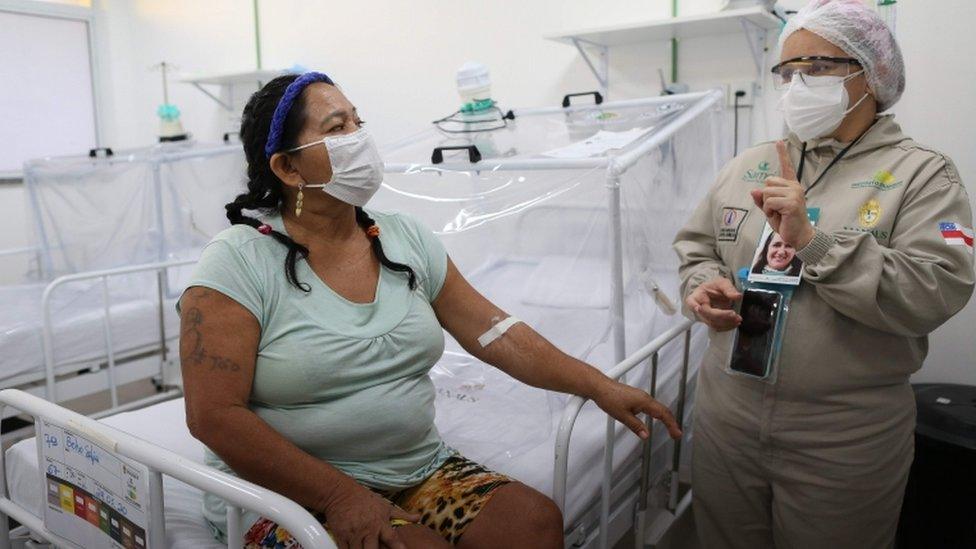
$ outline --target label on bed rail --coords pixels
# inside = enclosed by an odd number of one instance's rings
[[[92,439],[70,428],[41,420],[38,441],[46,503],[44,517],[45,527],[50,531],[83,547],[110,547],[120,549],[141,549],[149,547],[148,532],[149,472],[147,467],[117,454],[105,447],[104,443]]]

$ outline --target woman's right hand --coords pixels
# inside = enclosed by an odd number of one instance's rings
[[[326,525],[339,549],[379,549],[380,547],[392,549],[407,549],[391,525],[391,519],[400,519],[413,523],[419,522],[421,516],[405,512],[377,494],[356,483],[351,483],[346,487],[342,488],[325,507]]]
[[[742,322],[742,318],[733,309],[734,303],[741,299],[742,295],[728,279],[723,277],[716,277],[699,285],[686,299],[686,305],[700,320],[713,329],[720,332],[734,329]]]

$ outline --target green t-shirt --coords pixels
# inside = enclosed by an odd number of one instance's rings
[[[453,453],[441,439],[434,424],[435,389],[427,373],[443,354],[445,336],[431,306],[444,283],[447,269],[447,252],[434,234],[413,218],[400,214],[370,213],[380,228],[384,252],[390,260],[411,266],[417,275],[418,289],[410,291],[406,275],[381,267],[375,301],[365,304],[350,302],[331,290],[302,259],[296,265],[297,278],[312,289],[306,294],[287,282],[284,265],[287,247],[249,226],[236,225],[221,232],[204,249],[189,285],[215,289],[244,306],[257,319],[261,330],[249,407],[265,422],[303,450],[327,462],[366,486],[388,490],[412,487],[429,477]],[[224,502],[208,495],[204,502],[206,518],[224,532]],[[233,473],[213,452],[207,451],[207,464]],[[279,231],[285,232],[281,217],[263,220]],[[275,452],[274,448],[249,448],[257,454]]]

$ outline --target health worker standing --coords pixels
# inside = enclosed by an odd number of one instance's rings
[[[892,546],[914,447],[915,403],[909,379],[926,357],[929,334],[966,305],[974,286],[972,212],[966,191],[950,158],[906,138],[889,111],[906,87],[901,52],[888,26],[859,0],[814,0],[789,21],[780,38],[781,61],[772,69],[782,94],[780,106],[791,133],[785,141],[758,145],[733,159],[673,243],[680,259],[686,313],[710,325],[710,342],[699,380],[693,461],[694,511],[701,543],[710,549],[768,547],[862,549]],[[774,352],[775,375],[762,378],[730,370],[733,341],[742,318],[734,310],[743,293],[738,271],[752,267],[767,222],[803,263],[801,282],[788,290],[790,309]]]

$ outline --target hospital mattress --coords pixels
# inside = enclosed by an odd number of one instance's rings
[[[450,340],[445,354],[429,373],[436,387],[436,425],[445,441],[466,456],[517,479],[547,495],[552,495],[556,431],[568,396],[532,388],[471,357]],[[509,312],[515,314],[566,351],[606,370],[614,361],[610,339],[606,298],[573,291],[549,295],[540,289],[538,281],[550,280],[568,269],[568,265],[507,259],[487,260],[482,268],[467,275],[474,286]],[[575,425],[571,442],[565,518],[567,526],[575,525],[595,502],[600,493],[607,418],[593,403],[586,403]],[[202,463],[204,448],[186,429],[182,399],[104,418],[103,422]],[[219,547],[209,542],[210,534],[201,514],[201,492],[178,481],[166,479],[167,536],[174,547]],[[35,447],[32,439],[15,444],[7,453],[7,474],[11,498],[39,515],[42,510]],[[673,407],[679,390],[683,347],[680,338],[661,351],[658,379],[658,399]],[[637,319],[642,331],[648,331],[644,344],[679,320],[665,315],[645,295],[644,317]],[[633,462],[639,452],[639,439],[618,424],[614,439],[614,470],[625,462]],[[570,271],[582,287],[598,288],[607,284],[604,264],[575,260]],[[653,474],[669,466],[670,446],[662,426],[655,425]],[[703,330],[694,331],[689,379],[693,378],[706,342]],[[650,385],[646,363],[629,376],[627,382],[646,389]],[[677,281],[662,272],[655,275],[662,286],[676,291]]]
[[[79,364],[97,360],[104,361],[107,355],[101,285],[89,283],[62,286],[52,295],[53,347],[56,364]],[[29,373],[43,373],[44,366],[41,298],[46,284],[31,284],[0,287],[0,385],[7,379]],[[112,345],[116,353],[122,353],[158,343],[160,337],[158,299],[150,286],[145,291],[115,290],[110,291],[110,313],[112,332]],[[175,298],[164,299],[163,309],[167,339],[177,335],[179,323],[175,310]]]
[[[559,397],[516,383],[509,383],[495,370],[483,366],[460,377],[434,371],[432,376],[438,388],[436,403],[438,427],[447,442],[467,456],[515,478],[547,494],[552,494],[554,440],[561,411]],[[587,404],[579,417],[571,443],[566,518],[567,525],[573,525],[598,496],[600,488],[606,418],[593,404]],[[185,423],[183,399],[177,399],[134,411],[117,414],[101,421],[197,462],[203,462],[204,446],[190,435]],[[165,478],[165,497],[168,541],[171,547],[223,547],[212,540],[210,532],[202,517],[202,492],[174,479]],[[40,475],[34,439],[17,442],[6,453],[6,463],[9,494],[14,501],[37,515],[42,516]],[[673,351],[663,353],[659,387],[661,400],[671,402],[678,389],[680,345]],[[615,465],[634,457],[638,450],[638,438],[619,427],[615,441]],[[655,447],[658,453],[654,472],[659,473],[665,465],[667,437],[659,426],[655,430]]]

